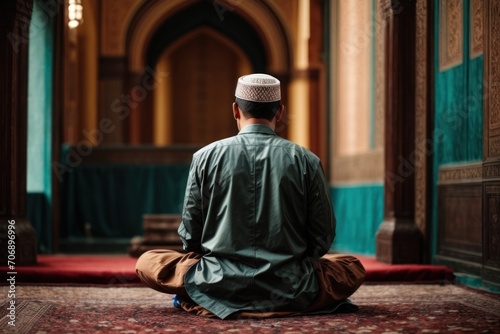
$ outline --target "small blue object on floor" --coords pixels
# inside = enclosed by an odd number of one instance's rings
[[[177,295],[173,295],[173,301],[172,299],[173,307],[175,308],[181,309],[179,308],[181,308],[181,304],[180,299]]]

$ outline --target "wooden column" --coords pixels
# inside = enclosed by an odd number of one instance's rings
[[[125,121],[128,116],[128,108],[131,103],[124,86],[125,76],[125,57],[105,57],[101,56],[99,59],[99,104],[98,123],[103,122],[108,125],[103,137],[103,144],[123,144],[124,140],[124,127]]]
[[[500,289],[500,199],[500,79],[500,68],[499,64],[500,54],[500,2],[496,0],[484,0],[484,35],[483,39],[484,51],[484,80],[483,95],[484,99],[483,112],[484,117],[483,126],[483,154],[484,158],[483,165],[483,206],[482,239],[483,243],[482,250],[483,255],[482,266],[483,285]]]
[[[309,56],[309,69],[308,73],[309,89],[309,111],[310,115],[309,126],[309,148],[320,157],[325,171],[328,171],[329,160],[327,154],[327,133],[328,125],[326,111],[325,95],[326,89],[326,76],[325,53],[324,37],[325,23],[324,13],[325,9],[325,4],[323,0],[314,0],[310,2],[310,21]]]
[[[1,103],[0,120],[1,143],[0,154],[0,263],[5,266],[8,258],[8,235],[9,225],[15,226],[15,265],[30,264],[36,263],[36,240],[35,231],[26,217],[26,163],[27,141],[27,84],[29,28],[33,6],[33,0],[5,0],[0,2],[0,72],[2,76],[0,83],[0,99]]]
[[[434,0],[416,0],[416,37],[415,84],[415,152],[415,165],[419,167],[415,169],[415,223],[421,231],[423,239],[423,263],[430,263],[432,254],[431,232],[432,228],[432,203],[431,199],[432,189],[432,159],[429,146],[434,130],[434,75],[433,69],[434,45]]]
[[[384,199],[384,220],[376,236],[376,258],[380,261],[393,264],[400,263],[419,263],[422,259],[421,233],[415,223],[415,167],[413,163],[415,152],[415,35],[416,13],[414,0],[396,1],[390,0],[391,13],[388,17],[386,37],[386,90],[385,131],[385,176]]]

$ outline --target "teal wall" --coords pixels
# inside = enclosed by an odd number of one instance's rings
[[[382,184],[361,184],[349,186],[336,186],[331,188],[332,201],[337,221],[336,236],[332,247],[334,251],[371,255],[375,254],[376,241],[375,236],[378,229],[383,220],[384,192]]]
[[[104,165],[96,164],[83,164],[73,168],[67,167],[70,171],[63,173],[62,178],[62,216],[61,237],[65,239],[86,238],[85,224],[89,226],[94,237],[105,238],[129,238],[143,234],[142,214],[180,214],[182,210],[189,169],[189,164],[184,165],[154,165],[140,164],[134,165],[108,164]],[[64,150],[62,160],[66,160],[65,154],[69,154],[70,150]]]
[[[29,46],[28,91],[28,127],[27,150],[27,199],[28,217],[36,231],[38,248],[40,252],[50,251],[51,237],[51,136],[52,132],[51,123],[52,108],[53,54],[53,18],[43,11],[39,1],[35,1],[30,29]]]
[[[376,233],[383,220],[384,212],[384,188],[382,183],[371,183],[369,184],[339,185],[331,186],[332,203],[337,221],[336,236],[331,249],[337,252],[374,255],[376,250]],[[371,61],[370,124],[369,145],[371,149],[375,148],[376,121],[375,116],[375,73],[376,45],[375,41],[376,35],[375,31],[380,23],[377,20],[376,12],[377,0],[372,0],[371,52]],[[333,115],[336,110],[330,110],[328,114]],[[328,43],[330,38],[327,33],[325,39]],[[333,24],[335,19],[329,18],[331,22],[328,24]],[[331,106],[331,101],[328,101],[328,105]],[[329,90],[331,87],[331,83],[329,83]],[[328,66],[335,66],[333,63]],[[326,31],[330,31],[330,26]],[[328,13],[331,11],[327,8]]]
[[[437,244],[437,182],[439,167],[446,164],[477,161],[482,160],[483,112],[483,55],[470,60],[469,47],[470,16],[469,9],[469,1],[464,1],[463,63],[446,70],[440,71],[439,66],[439,5],[435,5],[435,52],[434,56],[435,72],[435,114],[433,174],[434,178],[433,187],[433,254],[436,254]]]

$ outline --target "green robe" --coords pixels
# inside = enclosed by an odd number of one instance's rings
[[[300,311],[309,306],[318,292],[318,284],[314,271],[315,261],[329,250],[335,235],[335,220],[329,194],[329,188],[319,158],[307,149],[277,136],[270,127],[263,125],[250,125],[243,128],[238,135],[208,145],[194,154],[188,179],[181,225],[178,230],[185,250],[204,254],[200,261],[189,270],[184,279],[187,292],[194,301],[219,317],[224,318],[237,311],[269,312],[274,311]]]

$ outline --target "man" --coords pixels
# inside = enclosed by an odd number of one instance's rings
[[[366,273],[359,260],[351,256],[327,255],[335,235],[335,220],[329,195],[329,188],[319,158],[306,149],[277,136],[273,130],[283,115],[284,107],[281,103],[280,82],[274,77],[264,74],[251,74],[238,79],[232,113],[240,130],[239,135],[212,143],[194,154],[189,174],[181,223],[178,232],[183,243],[185,254],[167,250],[150,251],[141,256],[136,266],[137,275],[149,286],[159,291],[178,295],[173,299],[184,309],[201,315],[216,316],[223,319],[229,317],[264,317],[333,312],[340,306],[358,309],[346,299],[361,285]]]

